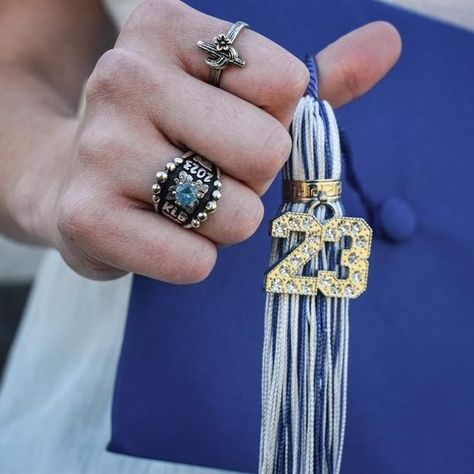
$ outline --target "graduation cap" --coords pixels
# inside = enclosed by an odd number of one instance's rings
[[[474,143],[474,34],[388,6],[364,0],[284,1],[261,0],[256,7],[251,1],[225,2],[195,1],[197,7],[219,17],[244,18],[256,29],[301,57],[310,48],[317,50],[346,32],[372,20],[387,19],[401,31],[405,51],[396,69],[369,94],[338,112],[339,122],[348,131],[353,151],[353,167],[346,168],[345,204],[349,214],[365,217],[372,211],[379,237],[374,240],[369,289],[351,308],[351,350],[348,422],[342,472],[353,474],[376,474],[392,472],[471,472],[474,422],[472,395],[474,391],[474,310],[472,302],[474,279],[473,147]],[[269,260],[268,220],[275,215],[281,197],[278,179],[264,198],[267,218],[253,237],[242,244],[221,250],[216,268],[207,281],[184,288],[135,276],[114,394],[110,450],[134,456],[248,472],[257,472],[260,422],[261,361],[264,303],[262,279]],[[354,189],[354,173],[363,187]]]

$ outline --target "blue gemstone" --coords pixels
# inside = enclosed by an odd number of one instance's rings
[[[187,208],[191,208],[197,203],[198,199],[198,189],[195,184],[190,182],[182,183],[176,186],[176,192],[175,197],[176,203],[182,207]]]

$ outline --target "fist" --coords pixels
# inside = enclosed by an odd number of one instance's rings
[[[291,141],[288,129],[294,110],[309,81],[307,69],[301,61],[270,40],[251,30],[243,29],[234,44],[247,64],[245,68],[229,67],[223,72],[219,89],[209,83],[209,68],[204,61],[205,54],[196,47],[196,40],[208,40],[229,29],[230,23],[203,14],[176,0],[150,0],[141,4],[130,17],[120,34],[115,47],[100,58],[86,86],[86,102],[75,139],[71,162],[58,199],[56,245],[69,265],[82,275],[97,279],[110,279],[130,271],[172,283],[189,283],[201,281],[210,273],[215,263],[217,245],[238,243],[252,235],[263,218],[263,206],[260,198],[288,158],[291,150]],[[363,93],[385,73],[398,56],[399,44],[398,37],[390,25],[377,23],[351,34],[320,54],[321,93],[335,105],[340,105]],[[222,195],[216,211],[199,229],[187,230],[154,212],[151,191],[156,173],[164,169],[165,164],[189,148],[221,168]],[[388,38],[394,46],[379,50],[373,40]]]

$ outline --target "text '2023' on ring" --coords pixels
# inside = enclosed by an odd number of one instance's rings
[[[152,195],[155,211],[186,228],[198,228],[217,207],[217,202],[221,196],[220,170],[216,165],[191,150],[182,155],[175,158],[167,164],[164,171],[160,171],[156,174],[155,183],[152,188]]]

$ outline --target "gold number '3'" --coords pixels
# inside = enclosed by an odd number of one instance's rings
[[[319,291],[328,297],[355,298],[364,292],[367,286],[368,270],[368,259],[370,255],[372,239],[372,231],[366,221],[360,218],[342,217],[334,217],[322,225],[313,214],[293,212],[288,212],[275,219],[272,223],[272,237],[289,238],[291,232],[301,232],[305,234],[305,239],[268,271],[265,280],[265,288],[267,292],[272,293],[307,295],[315,295]],[[350,246],[341,249],[340,264],[348,269],[344,278],[338,278],[335,271],[319,270],[316,276],[302,276],[301,271],[304,265],[317,255],[324,248],[325,242],[339,242],[344,237],[350,237]]]

